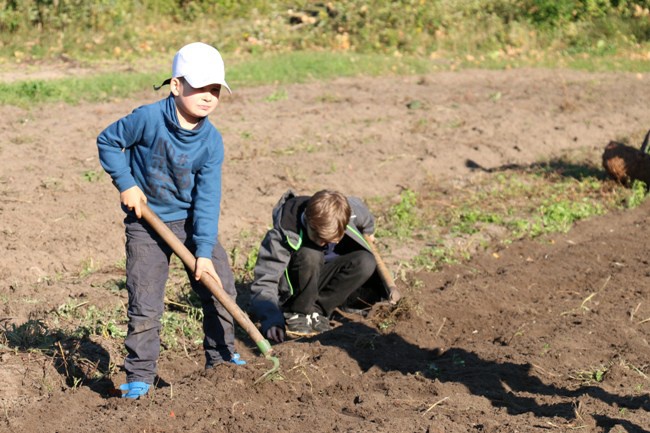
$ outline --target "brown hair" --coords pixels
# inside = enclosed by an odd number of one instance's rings
[[[309,227],[322,241],[329,242],[339,241],[343,236],[347,225],[351,216],[351,209],[347,199],[344,195],[336,191],[328,190],[321,190],[313,195],[309,200],[305,212],[305,216]]]

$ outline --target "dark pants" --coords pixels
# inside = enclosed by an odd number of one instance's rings
[[[284,310],[297,313],[309,314],[316,312],[329,317],[336,308],[344,304],[352,294],[359,290],[369,279],[376,269],[376,263],[372,253],[368,251],[346,236],[335,248],[335,252],[339,255],[326,263],[322,248],[309,240],[305,239],[302,245],[293,255],[288,267],[288,274],[295,294],[283,305]]]
[[[126,284],[129,297],[127,314],[129,319],[128,330],[125,345],[128,353],[124,363],[128,382],[140,381],[152,384],[157,372],[157,362],[160,352],[160,341],[161,319],[164,308],[165,287],[168,276],[171,250],[161,238],[148,226],[132,218],[125,219],[126,233]],[[230,360],[234,349],[234,325],[232,317],[201,283],[196,281],[190,271],[186,269],[192,288],[200,298],[204,316],[203,323],[204,339],[203,344],[207,364],[214,364]],[[232,271],[228,263],[228,256],[218,240],[212,254],[212,261],[227,293],[235,300],[236,292]],[[192,226],[190,221],[177,221],[166,224],[193,253],[196,249],[191,239]]]

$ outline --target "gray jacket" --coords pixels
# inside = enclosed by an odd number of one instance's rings
[[[300,220],[310,196],[296,196],[290,189],[281,198],[273,209],[273,228],[267,232],[261,244],[256,264],[254,270],[254,281],[251,286],[251,294],[250,311],[253,316],[260,321],[263,335],[273,326],[284,328],[284,317],[281,307],[292,295],[293,291],[286,271],[292,256],[300,247],[302,243],[303,232]],[[370,247],[363,238],[364,234],[369,235],[374,233],[374,218],[362,200],[356,197],[348,197],[352,212],[345,234],[370,251]]]

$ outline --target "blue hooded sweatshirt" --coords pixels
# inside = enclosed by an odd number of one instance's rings
[[[221,170],[224,157],[224,148],[221,135],[207,118],[202,119],[195,130],[183,129],[178,121],[174,97],[170,94],[168,98],[137,108],[130,114],[107,127],[97,138],[100,162],[120,192],[137,185],[144,193],[152,210],[166,223],[191,218],[193,226],[193,240],[196,246],[196,256],[210,258],[217,239],[221,194]]]

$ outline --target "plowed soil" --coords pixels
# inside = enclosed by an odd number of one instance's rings
[[[412,286],[397,278],[409,308],[391,312],[394,325],[385,329],[376,320],[338,316],[335,330],[312,338],[295,339],[273,347],[282,366],[276,380],[254,383],[270,366],[244,333],[238,332],[238,350],[249,363],[241,367],[225,365],[204,373],[202,351],[196,346],[162,352],[158,386],[145,398],[133,402],[115,397],[112,388],[123,382],[123,339],[104,335],[53,340],[48,348],[35,347],[39,321],[65,305],[84,311],[124,308],[125,290],[107,290],[107,283],[123,278],[124,236],[118,194],[98,164],[95,137],[105,126],[137,107],[166,95],[146,91],[127,100],[73,105],[53,104],[25,109],[0,106],[0,279],[0,319],[5,338],[0,347],[0,432],[256,432],[650,432],[650,346],[650,204],[581,221],[568,233],[487,248],[466,263],[408,277],[422,282]],[[269,224],[272,205],[288,187],[305,194],[327,187],[365,198],[397,198],[404,187],[418,192],[432,183],[457,185],[485,174],[468,166],[468,159],[483,167],[526,166],[570,152],[596,164],[608,140],[641,136],[648,126],[649,77],[633,74],[523,69],[504,71],[467,70],[413,77],[351,78],[306,84],[235,89],[234,95],[224,97],[212,120],[223,133],[226,151],[220,240],[234,256],[258,243]],[[419,252],[416,240],[384,249],[385,260],[392,269]],[[23,341],[10,343],[6,333],[25,331]],[[86,380],[72,381],[71,369],[88,372]],[[246,291],[243,283],[238,303],[246,307]],[[95,372],[114,372],[94,381]]]

